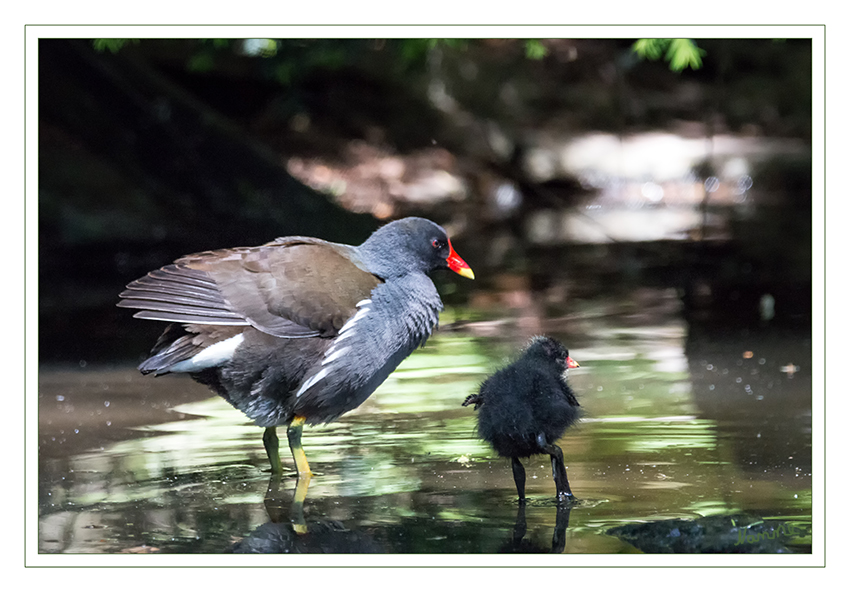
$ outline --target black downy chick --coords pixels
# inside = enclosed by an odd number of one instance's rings
[[[467,397],[462,406],[473,404],[478,413],[478,435],[489,443],[501,457],[511,457],[514,480],[520,500],[525,501],[525,470],[519,459],[538,454],[550,454],[558,501],[574,500],[569,484],[561,450],[555,443],[579,417],[579,404],[566,379],[568,369],[580,366],[569,355],[568,351],[560,342],[548,337],[538,337],[533,339],[518,360],[489,377],[482,385],[478,394]]]

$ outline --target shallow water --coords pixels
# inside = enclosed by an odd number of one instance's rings
[[[271,481],[259,427],[187,377],[142,378],[134,368],[41,368],[39,379],[39,551],[43,553],[222,553],[234,551],[340,553],[486,553],[507,552],[636,553],[638,548],[606,532],[616,526],[676,518],[695,518],[742,513],[791,525],[798,534],[784,541],[789,551],[811,553],[811,338],[772,330],[705,334],[687,327],[675,309],[640,319],[603,304],[548,333],[563,340],[581,366],[569,376],[586,415],[560,442],[572,488],[580,502],[569,509],[557,507],[548,456],[526,461],[528,505],[519,507],[508,460],[497,458],[475,435],[474,411],[459,404],[525,340],[521,330],[496,331],[502,338],[492,339],[493,324],[471,323],[456,331],[443,330],[404,363],[363,406],[333,424],[305,428],[303,443],[314,474],[302,513],[308,534],[296,535],[292,525],[303,521],[290,507],[296,480],[291,470],[280,482]]]

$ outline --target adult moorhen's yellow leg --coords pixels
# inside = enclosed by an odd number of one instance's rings
[[[301,436],[306,418],[302,416],[295,416],[287,429],[287,434],[291,453],[295,462],[298,475],[291,511],[291,518],[295,532],[299,534],[307,533],[307,527],[303,512],[303,508],[312,474],[301,444]]]
[[[287,433],[290,450],[294,459],[299,478],[308,475],[312,476],[306,457],[301,444],[301,436],[306,418],[302,416],[295,416],[288,426]]]

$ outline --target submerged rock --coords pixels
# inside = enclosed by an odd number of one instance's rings
[[[629,524],[611,529],[606,532],[629,543],[645,553],[793,553],[785,544],[789,539],[809,534],[800,526],[788,521],[764,520],[756,516],[744,514],[710,516],[694,520],[672,519],[639,524]]]

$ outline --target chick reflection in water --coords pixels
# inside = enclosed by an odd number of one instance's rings
[[[526,512],[526,503],[521,503],[518,508],[516,521],[511,539],[499,549],[499,553],[543,553],[548,552],[556,554],[564,553],[566,539],[566,530],[569,525],[570,512],[572,506],[567,504],[558,504],[556,510],[556,520],[551,543],[551,549],[545,549],[524,539],[527,531]]]
[[[568,370],[580,366],[570,357],[566,348],[556,340],[546,337],[537,337],[532,340],[520,358],[510,365],[498,371],[483,383],[478,394],[468,396],[462,406],[473,404],[478,413],[478,432],[481,438],[488,442],[500,456],[512,458],[513,475],[521,504],[525,502],[525,470],[520,460],[536,454],[550,454],[558,502],[571,502],[575,499],[570,489],[561,449],[554,444],[579,417],[579,404],[566,379]]]

